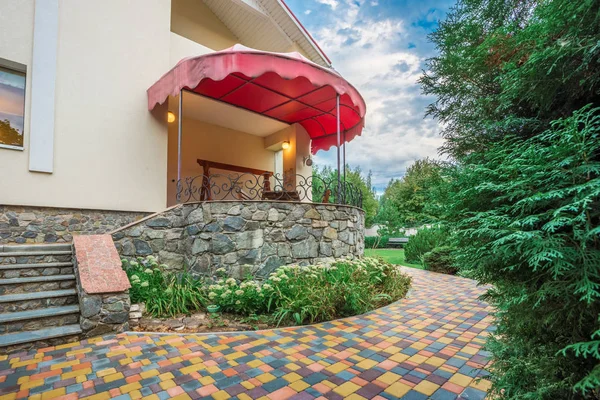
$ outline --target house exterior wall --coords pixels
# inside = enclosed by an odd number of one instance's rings
[[[31,72],[34,8],[34,0],[0,0],[0,57],[27,65],[27,90],[26,94],[24,151],[0,149],[0,188],[0,204],[140,211],[155,211],[165,206],[166,190],[164,183],[166,178],[167,138],[165,121],[147,111],[146,89],[169,68],[170,22],[170,2],[163,0],[141,0],[124,2],[119,0],[91,1],[61,0],[59,4],[59,19],[56,79],[53,174],[29,172]]]
[[[196,0],[172,0],[171,27],[171,31],[177,34],[214,50],[221,50],[231,47],[235,44],[241,42],[229,30],[202,1]]]
[[[31,103],[35,0],[0,0],[0,66],[6,60],[27,66],[24,132],[24,151],[0,149],[0,204],[10,207],[31,207],[37,213],[54,208],[59,215],[64,209],[127,211],[135,214],[162,210],[175,196],[167,190],[176,170],[176,155],[176,142],[172,133],[177,124],[166,124],[167,105],[157,106],[152,113],[147,110],[146,89],[184,57],[203,54],[231,46],[239,41],[200,0],[107,0],[99,1],[59,0],[55,83],[53,144],[40,146],[52,156],[51,174],[31,171]],[[184,141],[191,141],[185,152],[184,168],[191,172],[198,171],[195,159],[200,158],[268,170],[273,170],[273,152],[264,148],[265,139],[212,125],[209,129],[200,122],[185,120],[184,131],[197,127],[200,134],[193,136],[184,134]],[[297,155],[310,152],[307,136],[286,155],[286,168],[299,167]],[[289,140],[295,145],[297,127],[293,127]],[[25,238],[39,240],[40,236]]]

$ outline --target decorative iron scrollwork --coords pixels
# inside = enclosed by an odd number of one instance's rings
[[[178,203],[218,200],[270,200],[293,201],[310,201],[314,203],[324,203],[350,205],[362,208],[362,194],[358,187],[349,182],[343,181],[338,184],[336,179],[327,180],[317,176],[304,176],[297,174],[286,173],[282,175],[277,174],[268,178],[263,175],[257,175],[249,173],[235,173],[231,174],[219,174],[201,175],[185,178],[176,182],[176,197]]]

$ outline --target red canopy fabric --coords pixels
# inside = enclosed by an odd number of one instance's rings
[[[288,124],[298,123],[305,128],[312,140],[312,154],[320,150],[326,150],[337,144],[336,107],[336,96],[340,94],[340,129],[347,143],[360,135],[363,127],[366,108],[364,100],[357,90],[336,72],[314,63],[297,53],[274,53],[256,50],[240,45],[236,45],[228,49],[196,57],[184,58],[147,90],[149,110],[166,101],[169,96],[177,96],[181,90],[186,90],[270,117]]]

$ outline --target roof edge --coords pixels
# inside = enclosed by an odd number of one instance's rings
[[[278,5],[279,5],[295,24],[297,27],[303,34],[307,40],[324,60],[328,64],[328,68],[332,66],[332,62],[306,28],[300,21],[293,11],[289,7],[284,0],[275,0]]]

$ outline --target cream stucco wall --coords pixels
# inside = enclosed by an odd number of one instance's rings
[[[235,44],[240,42],[201,0],[172,0],[171,17],[171,31],[214,50],[220,50],[231,47]]]
[[[7,204],[147,211],[155,211],[164,207],[166,194],[167,127],[147,110],[146,89],[169,69],[170,19],[170,2],[163,0],[112,0],[96,1],[60,0],[59,7],[58,54],[56,82],[54,151],[54,170],[53,174],[35,173],[28,171],[29,128],[27,107],[25,127],[25,151],[0,149],[0,203]],[[30,71],[33,27],[33,0],[0,0],[0,57],[26,64]]]
[[[0,204],[134,211],[159,211],[174,198],[172,179],[176,178],[176,124],[166,124],[167,105],[156,107],[152,113],[147,110],[146,90],[182,58],[206,53],[231,46],[238,41],[199,0],[160,0],[104,0],[100,1],[60,0],[58,37],[53,158],[53,174],[29,171],[31,75],[34,21],[34,0],[0,0],[0,58],[27,65],[24,151],[0,149]],[[189,119],[184,121],[184,175],[202,172],[195,160],[199,158],[266,170],[274,170],[274,152],[265,148],[265,138]],[[288,133],[292,148],[285,151],[285,170],[304,168],[301,155],[310,153],[308,137],[301,127],[290,127]]]
[[[182,178],[197,176],[203,174],[203,169],[196,163],[198,159],[269,171],[274,171],[274,152],[264,148],[264,138],[257,136],[184,117],[182,129],[182,169],[181,174]],[[169,127],[168,195],[170,204],[175,204],[177,169],[177,123],[171,123]],[[227,172],[214,170],[210,173],[228,174]],[[199,187],[201,181],[196,183]]]

